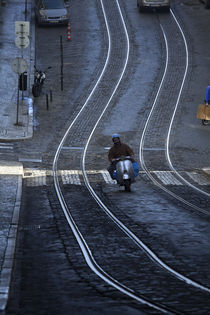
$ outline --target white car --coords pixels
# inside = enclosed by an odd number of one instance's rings
[[[35,3],[35,14],[38,25],[51,25],[64,24],[68,24],[69,20],[69,14],[67,6],[64,1],[65,0],[36,0]]]
[[[170,0],[137,0],[137,5],[139,9],[139,12],[143,12],[147,10],[148,9],[158,9],[163,10],[167,12],[171,11],[170,10]]]

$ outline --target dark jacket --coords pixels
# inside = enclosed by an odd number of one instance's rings
[[[108,153],[108,158],[111,163],[112,159],[118,158],[122,156],[133,156],[134,154],[134,153],[130,147],[127,144],[122,143],[115,145],[115,144],[112,146]]]

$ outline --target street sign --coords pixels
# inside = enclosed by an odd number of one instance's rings
[[[22,35],[18,35],[18,37],[16,37],[15,42],[16,46],[21,49],[27,48],[29,44],[29,38],[26,36]]]
[[[12,63],[12,68],[14,72],[20,75],[20,74],[24,73],[27,69],[27,63],[25,59],[18,57],[14,59]]]
[[[15,21],[15,34],[16,36],[15,43],[17,47],[23,50],[23,49],[28,47],[29,43],[30,26],[29,22],[25,21]]]
[[[30,23],[26,21],[15,21],[15,32],[16,36],[22,35],[29,36],[30,34]]]

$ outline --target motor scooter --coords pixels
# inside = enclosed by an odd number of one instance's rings
[[[116,163],[116,171],[114,171],[113,176],[117,181],[118,184],[125,187],[125,191],[130,192],[131,190],[131,184],[135,181],[135,177],[138,175],[139,169],[137,162],[132,162],[130,156],[122,156],[120,157],[115,159]]]
[[[47,70],[52,68],[51,66],[47,67],[48,68],[44,71],[38,70],[34,64],[35,71],[34,78],[34,83],[32,87],[32,93],[34,97],[36,97],[40,96],[44,82],[46,78],[46,74]]]

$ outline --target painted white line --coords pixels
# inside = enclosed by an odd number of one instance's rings
[[[5,146],[0,145],[0,149],[8,149],[13,150],[14,149],[13,146],[10,146],[6,145],[8,146],[4,145]]]
[[[114,179],[113,181],[108,171],[104,170],[100,171],[101,175],[102,173],[103,178],[107,184],[116,184],[116,182]]]
[[[200,185],[210,185],[210,179],[207,178],[201,174],[198,174],[194,172],[186,172],[187,175],[194,181]]]
[[[19,158],[19,161],[22,162],[33,162],[42,163],[42,158],[38,159],[34,158]]]
[[[46,177],[47,173],[45,169],[40,170],[36,169],[25,168],[24,170],[24,174],[23,176],[26,181],[26,186],[30,187],[41,186],[46,186]]]
[[[69,146],[66,146],[62,147],[62,150],[82,150],[85,148],[81,147],[75,147]]]
[[[154,171],[153,173],[166,185],[184,185],[181,182],[176,179],[170,171]]]
[[[68,184],[81,185],[81,181],[80,180],[79,175],[81,172],[82,171],[74,170],[61,170],[60,172],[63,184]]]
[[[165,151],[165,148],[143,148],[144,151]]]

